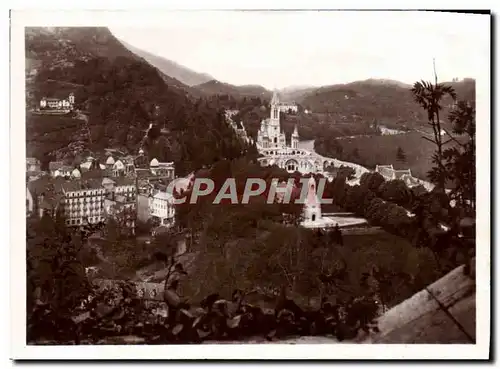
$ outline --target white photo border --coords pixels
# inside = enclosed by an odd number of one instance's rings
[[[10,278],[11,342],[13,359],[241,359],[348,359],[352,360],[373,359],[485,359],[489,357],[490,343],[490,267],[490,213],[491,209],[490,188],[490,125],[490,55],[485,55],[484,69],[475,71],[476,85],[477,137],[477,301],[477,343],[473,345],[373,345],[343,344],[279,345],[166,345],[88,346],[27,346],[25,325],[26,319],[25,302],[26,275],[25,252],[25,166],[25,73],[24,26],[107,26],[113,23],[140,25],[146,18],[149,26],[162,21],[158,11],[144,10],[131,12],[123,11],[51,11],[13,11],[11,15],[11,83],[10,156],[10,265],[11,269]],[[490,18],[485,15],[469,15],[485,17],[484,29],[474,31],[478,34],[478,42],[490,51]],[[299,9],[304,8],[305,2],[288,1],[279,8]],[[256,8],[265,9],[270,6],[268,2],[252,1]],[[328,8],[324,1],[314,7],[314,2],[307,2],[307,8]],[[343,2],[347,8],[361,8],[356,1]],[[419,8],[426,5],[431,9],[430,1],[417,2]],[[235,9],[233,1],[222,7]],[[400,3],[392,1],[396,9]],[[218,7],[210,2],[210,9]],[[180,9],[179,5],[169,9]]]

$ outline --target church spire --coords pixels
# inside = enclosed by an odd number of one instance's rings
[[[277,90],[275,89],[273,93],[273,96],[271,101],[271,105],[277,105],[279,104],[279,100]]]
[[[297,137],[299,136],[298,132],[297,125],[295,125],[294,130],[292,135],[293,137]]]

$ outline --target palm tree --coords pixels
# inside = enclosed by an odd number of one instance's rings
[[[443,84],[437,84],[437,76],[434,84],[423,80],[415,83],[411,91],[416,102],[426,110],[428,114],[428,124],[433,128],[434,140],[424,136],[422,137],[431,142],[437,146],[436,154],[433,157],[433,162],[438,166],[429,172],[430,179],[440,188],[444,190],[446,176],[443,161],[443,147],[444,145],[441,132],[443,131],[440,119],[440,111],[443,109],[441,103],[446,96],[450,96],[455,102],[456,98],[456,94],[453,87]]]

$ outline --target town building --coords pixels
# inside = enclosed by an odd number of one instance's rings
[[[57,171],[62,167],[65,165],[63,161],[52,161],[50,162],[49,163],[49,171],[51,176],[55,177],[56,175],[56,171]]]
[[[53,178],[49,176],[43,176],[35,180],[28,182],[26,192],[26,217],[35,216],[42,217],[46,213],[54,216],[61,201],[62,197],[60,189],[61,184],[64,180],[61,178]]]
[[[425,189],[429,191],[435,187],[431,183],[424,181],[413,176],[410,169],[400,170],[395,170],[392,165],[376,165],[375,172],[381,174],[383,178],[387,181],[396,180],[401,180],[410,188],[421,185],[425,187]]]
[[[167,227],[174,225],[175,217],[175,207],[173,194],[166,191],[159,190],[154,192],[150,197],[149,202],[149,206],[151,217],[154,219],[156,219],[160,226]]]
[[[376,165],[375,171],[383,176],[385,180],[390,180],[401,179],[404,175],[411,176],[411,173],[410,169],[402,170],[395,170],[392,165]]]
[[[68,165],[61,161],[54,162],[49,162],[49,171],[51,176],[55,178],[55,177],[70,178],[80,178],[82,172],[78,166],[74,166]]]
[[[149,167],[145,168],[135,168],[135,177],[137,178],[137,182],[138,192],[142,194],[147,196],[151,194],[157,184],[162,185],[168,185],[171,181],[175,179],[175,167],[173,162],[159,162],[155,157],[149,162]]]
[[[105,221],[104,210],[104,201],[106,193],[106,189],[102,187],[101,180],[94,178],[83,180],[73,180],[65,181],[62,185],[63,202],[64,210],[64,214],[67,226],[80,226],[87,223],[92,224],[96,224]]]
[[[291,113],[296,114],[298,113],[298,108],[297,104],[293,103],[280,103],[279,105],[279,109],[282,113],[289,114]]]
[[[150,172],[153,176],[160,177],[172,180],[175,178],[175,170],[174,163],[172,162],[160,162],[155,158],[153,158],[150,163]]]
[[[40,101],[40,110],[43,111],[69,112],[74,108],[75,101],[75,97],[73,93],[70,93],[68,97],[62,99],[54,97],[43,97]]]
[[[41,171],[41,165],[39,160],[35,158],[31,157],[27,157],[26,160],[26,172],[37,172]]]
[[[85,161],[81,163],[79,167],[82,172],[88,172],[88,171],[97,169],[100,170],[105,170],[106,166],[103,164],[99,163],[99,161],[90,155],[89,157],[87,157]]]
[[[127,230],[130,235],[135,234],[135,230],[137,215],[137,211],[136,200],[126,195],[113,193],[107,193],[104,202],[104,213],[107,218],[113,218],[117,223],[120,229]]]

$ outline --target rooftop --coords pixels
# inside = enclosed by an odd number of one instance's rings
[[[172,200],[173,198],[172,194],[169,193],[164,191],[157,191],[153,196],[154,199],[165,200]]]
[[[77,191],[88,189],[97,189],[102,188],[101,181],[99,178],[88,178],[90,179],[85,179],[73,180],[65,181],[62,185],[64,192],[68,192]]]
[[[128,186],[135,185],[135,180],[134,178],[119,176],[121,177],[113,177],[113,181],[114,181],[116,186]]]
[[[63,166],[64,166],[64,162],[62,161],[54,161],[49,163],[49,169],[50,171],[54,171],[58,169]]]

